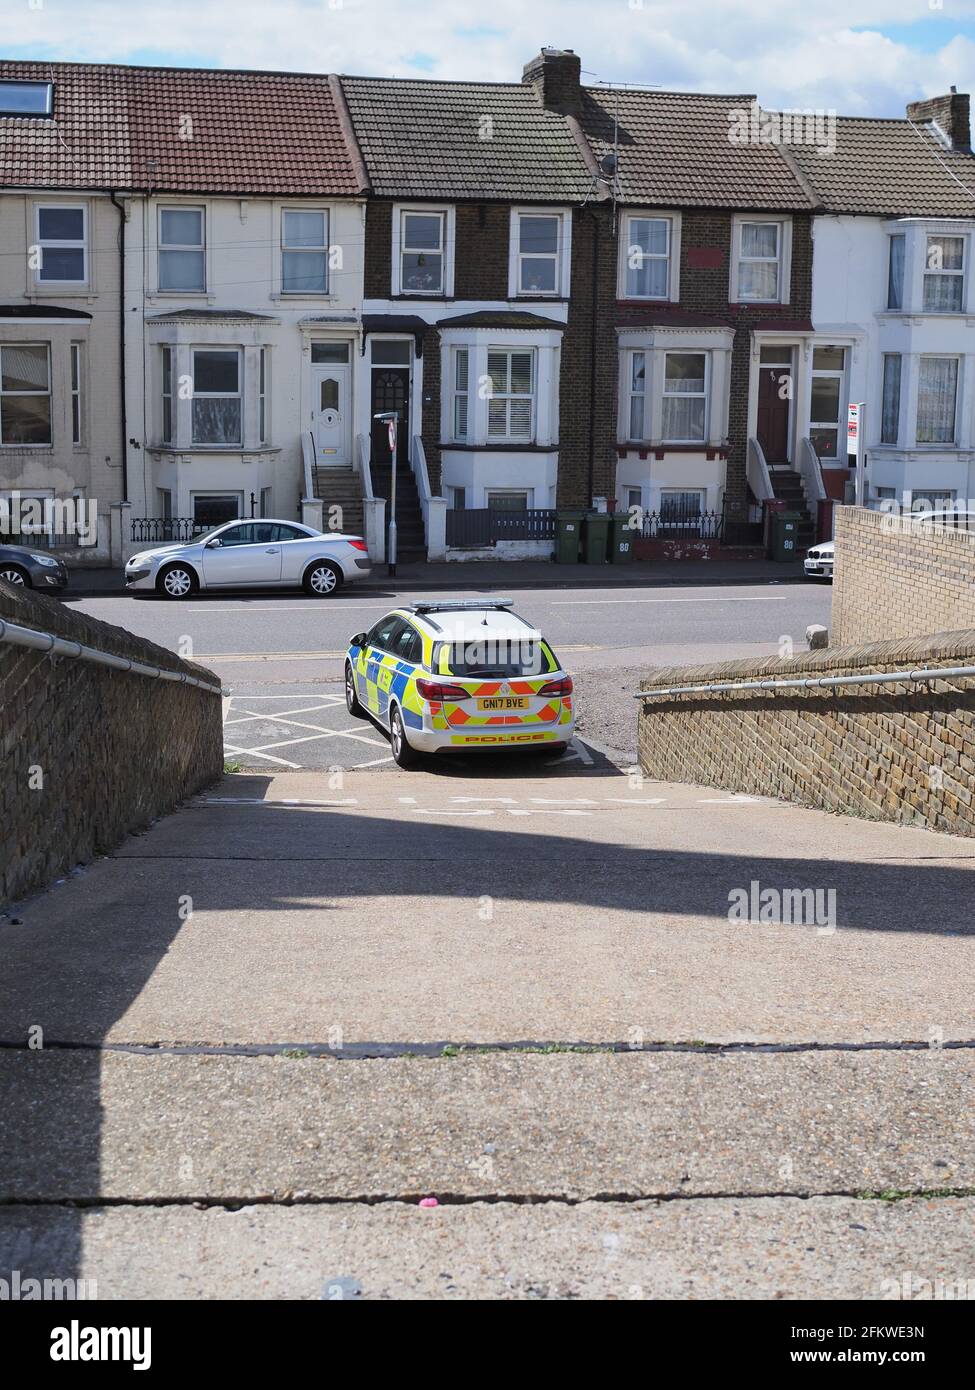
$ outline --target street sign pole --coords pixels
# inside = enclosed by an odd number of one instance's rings
[[[865,427],[865,403],[850,403],[848,410],[848,455],[855,456],[855,505],[862,507],[865,501],[865,454],[864,449]]]

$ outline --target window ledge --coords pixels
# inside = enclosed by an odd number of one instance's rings
[[[81,286],[76,282],[64,282],[61,286],[49,281],[42,286],[32,287],[27,296],[31,301],[38,299],[82,298],[91,299],[96,298],[96,291],[89,286]]]
[[[542,444],[531,442],[492,441],[471,443],[467,442],[443,441],[436,446],[443,450],[473,452],[521,452],[556,453],[560,446],[556,443]]]
[[[32,445],[18,443],[0,444],[0,448],[5,458],[22,454],[30,456],[42,453],[55,453],[55,448],[53,444],[42,444]]]
[[[193,443],[185,445],[178,445],[158,443],[146,443],[145,448],[154,454],[169,456],[179,456],[193,454],[208,456],[223,454],[235,456],[268,455],[279,454],[282,450],[281,446],[259,445],[252,446],[230,445],[210,445]]]

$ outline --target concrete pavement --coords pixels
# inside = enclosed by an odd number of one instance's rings
[[[70,1269],[95,1284],[98,1298],[374,1300],[378,1299],[471,1300],[814,1299],[885,1300],[893,1298],[971,1297],[975,1289],[975,1199],[916,1199],[893,1201],[828,1198],[780,1198],[521,1204],[495,1202],[422,1209],[415,1204],[266,1205],[198,1210],[191,1206],[117,1207],[72,1212],[62,1207],[0,1208],[0,1263],[20,1269],[22,1277],[50,1277],[52,1271]]]
[[[0,1270],[97,1280],[102,1297],[219,1297],[886,1297],[902,1278],[975,1282],[972,1087],[975,1059],[971,846],[965,841],[686,786],[639,782],[608,766],[551,771],[519,760],[425,771],[235,776],[6,918],[0,1000]],[[793,921],[735,920],[728,896],[752,886],[819,893],[829,910]]]

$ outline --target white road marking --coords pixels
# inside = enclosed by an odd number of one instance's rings
[[[729,797],[707,798],[698,798],[698,804],[734,805],[759,804],[762,799],[744,794],[733,794]]]
[[[225,743],[224,748],[225,753],[232,753],[246,756],[253,755],[278,765],[295,769],[299,769],[301,765],[295,762],[268,754],[255,749],[238,748]]]
[[[472,796],[467,797],[457,796],[449,798],[453,802],[494,802],[504,804],[516,804],[516,799],[509,797],[492,797],[486,796],[482,797]]]
[[[329,801],[321,800],[308,800],[292,798],[278,800],[259,798],[215,797],[202,798],[205,804],[218,805],[255,805],[281,807],[308,806],[322,808],[336,808],[359,804],[356,798]]]
[[[494,816],[495,810],[486,808],[461,810],[454,808],[447,808],[439,809],[414,807],[415,812],[419,814],[440,815],[464,817]]]
[[[592,811],[559,809],[536,810],[507,808],[507,814],[514,816],[553,815],[579,817],[592,816]]]
[[[534,803],[549,805],[584,805],[593,806],[599,804],[594,800],[580,797],[572,798],[546,798],[533,796],[528,799]]]
[[[667,798],[646,798],[624,797],[602,797],[602,801],[630,805],[653,805],[664,804]]]
[[[594,600],[552,601],[551,606],[612,606],[630,604],[699,603],[740,602],[787,602],[786,596],[722,596],[720,597],[692,598],[642,598],[603,600]]]
[[[352,765],[346,770],[361,770],[367,768],[376,766],[394,761],[391,754],[385,757],[376,759],[358,764]]]

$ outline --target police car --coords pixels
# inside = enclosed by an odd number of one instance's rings
[[[399,767],[414,766],[421,754],[484,749],[533,748],[556,755],[565,750],[574,733],[573,684],[540,632],[512,611],[512,599],[418,602],[387,613],[369,632],[360,632],[351,639],[345,662],[346,699],[350,715],[373,718],[388,729],[394,758]]]

